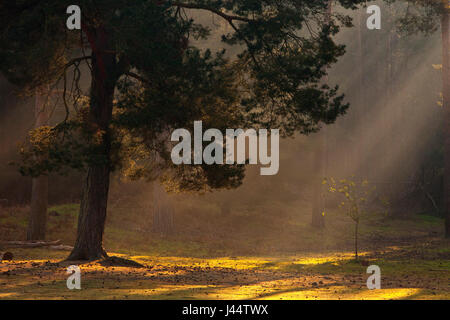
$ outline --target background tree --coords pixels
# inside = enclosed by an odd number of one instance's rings
[[[327,135],[326,129],[319,133],[317,146],[314,153],[314,160],[315,172],[316,178],[313,184],[312,213],[312,219],[311,223],[314,228],[323,229],[325,226],[325,200],[323,194],[322,186],[321,182],[324,176],[326,176],[327,158]],[[327,5],[325,17],[327,23],[331,23],[332,5],[332,1],[328,0]],[[328,78],[326,76],[325,81],[328,82]]]
[[[26,90],[53,83],[63,87],[64,105],[68,113],[64,121],[46,131],[32,132],[28,148],[24,149],[22,173],[37,176],[52,171],[61,171],[68,167],[87,170],[80,210],[76,244],[68,259],[79,260],[107,257],[102,245],[111,171],[122,170],[132,177],[162,178],[171,190],[197,191],[240,186],[243,176],[243,166],[173,166],[169,156],[168,134],[175,128],[191,128],[194,120],[202,120],[205,127],[212,127],[220,129],[246,126],[277,128],[286,136],[298,132],[306,134],[318,130],[321,122],[330,124],[349,107],[335,89],[320,83],[327,70],[344,52],[344,47],[333,42],[331,35],[336,34],[342,24],[350,26],[349,18],[342,16],[334,17],[330,23],[324,18],[327,3],[319,0],[254,1],[247,0],[221,1],[153,1],[149,0],[125,1],[78,1],[82,11],[82,32],[67,31],[65,10],[72,2],[66,1],[9,1],[0,5],[0,70],[13,82]],[[225,52],[198,49],[191,41],[208,38],[209,30],[191,18],[194,11],[206,11],[227,21],[233,31],[222,36],[224,44],[241,48],[238,56],[227,56]],[[90,92],[86,98],[79,84],[81,71],[89,69]],[[362,1],[339,0],[342,7],[351,8]],[[36,161],[39,151],[49,155],[44,162]],[[73,82],[66,80],[69,71],[73,72]],[[71,82],[75,90],[67,90]],[[81,63],[88,67],[80,68]]]
[[[420,33],[432,33],[437,31],[440,27],[442,38],[442,66],[443,92],[442,96],[443,100],[444,120],[444,204],[445,230],[445,237],[450,238],[450,0],[437,0],[433,1],[427,0],[408,0],[408,9],[404,17],[401,18],[399,22],[400,29],[408,34]],[[391,0],[387,2],[394,2]]]
[[[357,182],[347,179],[342,179],[338,181],[331,177],[329,178],[325,178],[322,183],[327,186],[328,192],[332,194],[335,193],[340,195],[339,203],[339,208],[343,210],[346,215],[351,218],[354,223],[354,252],[355,260],[358,260],[358,250],[359,228],[361,220],[368,212],[367,203],[374,189],[370,187],[368,181],[364,180],[361,182]]]
[[[48,197],[48,175],[43,175],[41,176],[32,178],[31,204],[30,207],[30,216],[28,225],[27,240],[45,240],[47,219]],[[48,124],[48,111],[46,107],[48,96],[48,91],[47,94],[36,89],[34,110],[35,118],[35,127],[38,131],[42,127]]]
[[[443,65],[442,69],[443,79],[443,106],[446,114],[445,117],[445,159],[444,187],[445,209],[445,233],[447,238],[450,238],[450,1],[442,1],[441,27],[442,39]]]

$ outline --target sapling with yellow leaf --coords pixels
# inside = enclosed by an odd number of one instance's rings
[[[359,182],[348,179],[337,180],[332,177],[323,179],[322,185],[327,185],[327,192],[340,195],[340,199],[339,208],[342,209],[344,213],[352,219],[355,224],[354,241],[355,259],[358,260],[358,233],[360,220],[367,212],[367,205],[368,199],[373,191],[375,190],[375,187],[370,187],[369,182],[365,180]]]

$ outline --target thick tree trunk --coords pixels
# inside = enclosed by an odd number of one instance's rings
[[[27,240],[45,240],[47,219],[48,197],[48,176],[41,176],[36,178],[32,178],[32,188],[30,212],[27,235]],[[45,100],[43,96],[40,92],[36,92],[35,101],[35,128],[38,128],[47,124],[48,120],[48,117],[45,106]]]
[[[450,0],[443,1],[444,9],[441,20],[443,57],[443,66],[442,70],[443,76],[443,104],[445,115],[445,130],[444,155],[445,159],[444,170],[444,178],[445,222],[445,236],[450,239]]]
[[[91,29],[82,28],[88,38],[93,52],[92,65],[92,73],[90,113],[86,129],[94,136],[96,141],[100,136],[100,141],[95,143],[96,154],[92,157],[97,161],[88,168],[79,215],[77,237],[74,249],[67,260],[95,260],[108,257],[103,247],[103,236],[106,219],[111,167],[110,158],[111,145],[110,126],[113,105],[114,91],[117,80],[116,59],[112,49],[108,47],[106,32],[103,28]]]
[[[73,251],[67,260],[95,260],[108,257],[103,247],[103,236],[106,218],[110,173],[109,164],[89,168],[83,190],[83,194],[78,221],[77,239]]]

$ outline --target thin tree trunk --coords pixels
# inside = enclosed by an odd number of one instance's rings
[[[45,240],[46,236],[47,213],[48,203],[48,176],[40,176],[42,177],[32,178],[32,188],[31,205],[29,222],[27,236],[27,240],[33,241],[38,240]]]
[[[323,229],[325,226],[325,218],[324,214],[325,210],[325,202],[322,195],[323,188],[322,181],[324,177],[326,169],[327,161],[327,132],[325,127],[319,134],[319,141],[317,144],[314,154],[314,173],[315,175],[313,183],[312,213],[312,219],[311,223],[314,228]],[[331,19],[332,5],[332,1],[330,0],[328,2],[328,7],[326,16],[329,23]],[[328,82],[328,76],[324,79]]]
[[[166,236],[172,233],[174,225],[173,222],[174,209],[164,189],[156,182],[155,182],[153,186],[153,203],[154,201],[153,210],[153,220],[152,231],[161,235]]]
[[[445,115],[445,130],[444,155],[445,159],[444,170],[444,178],[445,222],[445,236],[450,239],[450,0],[443,0],[444,11],[441,18],[442,39],[443,59],[443,66],[442,70],[443,78],[443,104]]]
[[[360,141],[365,139],[365,134],[364,130],[366,126],[362,124],[366,121],[364,116],[368,111],[365,104],[367,100],[365,96],[365,70],[364,59],[365,55],[364,53],[363,30],[365,26],[363,23],[364,19],[364,13],[360,8],[358,16],[358,61],[359,76],[358,93],[358,104],[354,110],[355,114],[356,127],[361,129],[358,135]],[[354,167],[354,173],[361,177],[361,180],[368,178],[369,167],[370,163],[366,159],[362,157],[358,153],[358,148],[354,147],[353,150],[353,155],[354,159],[361,159],[364,161],[354,162],[359,165]]]
[[[358,232],[359,222],[358,220],[355,224],[355,244],[354,242],[355,246],[355,259],[358,260]]]
[[[325,140],[326,138],[324,132],[319,134],[319,140],[316,147],[314,154],[315,167],[314,170],[315,175],[313,183],[312,223],[312,226],[315,228],[321,229],[325,227],[325,219],[324,215],[325,207],[324,209],[323,188],[322,181],[324,177],[324,158]]]
[[[391,110],[393,106],[391,106],[393,94],[393,66],[394,60],[393,56],[394,52],[393,48],[394,46],[394,41],[393,30],[389,30],[386,45],[385,69],[384,88],[384,105],[386,110]],[[392,116],[391,112],[383,112],[383,131],[392,135]],[[386,174],[388,172],[389,166],[392,162],[390,158],[390,153],[385,153],[381,158],[381,167],[382,171]],[[392,8],[392,4],[388,4],[388,11],[389,11],[387,24],[391,25],[393,22],[394,13]]]
[[[109,49],[105,30],[100,28],[93,30],[84,29],[93,50],[90,113],[87,126],[92,135],[99,136],[101,140],[96,146],[99,163],[93,164],[88,168],[80,209],[76,242],[68,260],[95,260],[108,257],[103,247],[103,236],[106,219],[111,167],[110,158],[111,145],[110,128],[109,129],[112,114],[114,91],[117,80],[116,62],[114,53]]]
[[[32,178],[32,186],[31,201],[29,221],[27,235],[27,240],[45,240],[46,231],[48,200],[48,176],[43,175],[43,176]],[[48,120],[45,104],[45,100],[41,92],[36,91],[35,100],[35,128],[38,128],[47,124]]]

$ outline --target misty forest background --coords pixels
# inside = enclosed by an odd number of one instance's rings
[[[248,166],[243,184],[237,189],[200,193],[168,193],[159,182],[134,181],[118,173],[112,174],[104,241],[106,251],[130,256],[144,254],[160,257],[190,257],[194,258],[252,256],[273,256],[303,253],[354,252],[354,223],[338,206],[340,200],[328,191],[328,186],[322,183],[324,178],[346,179],[359,183],[367,181],[370,187],[375,187],[360,226],[359,252],[375,251],[375,257],[390,246],[413,246],[417,248],[435,242],[439,247],[432,255],[448,262],[448,244],[444,238],[444,111],[442,101],[442,40],[440,32],[407,34],[398,29],[398,20],[404,13],[406,3],[373,1],[382,8],[382,30],[369,30],[366,26],[367,15],[365,7],[354,11],[332,8],[353,17],[354,27],[344,28],[333,38],[346,46],[346,52],[330,70],[327,80],[330,84],[338,84],[351,108],[332,125],[323,126],[321,132],[282,139],[280,145],[280,170],[277,176],[259,176],[259,166]],[[22,176],[12,163],[21,161],[17,150],[40,119],[36,112],[37,97],[18,97],[13,86],[0,76],[0,241],[21,241],[28,238],[30,203],[32,197],[31,178]],[[84,173],[70,170],[66,175],[49,174],[48,179],[48,214],[45,240],[60,240],[64,245],[73,246],[76,238],[77,220]],[[225,46],[218,35],[231,28],[227,23],[203,11],[196,18],[211,28],[213,36],[205,40],[199,40],[199,46],[219,49]],[[65,117],[64,108],[60,102],[56,108],[46,111],[51,123],[57,123]],[[89,87],[88,79],[81,78],[84,89]],[[30,257],[36,254],[25,251]],[[61,257],[67,257],[67,251]]]

